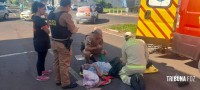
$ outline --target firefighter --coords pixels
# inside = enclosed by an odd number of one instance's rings
[[[51,12],[48,17],[48,22],[50,25],[52,36],[52,48],[54,53],[55,59],[54,63],[54,67],[56,74],[56,85],[62,85],[60,86],[64,89],[74,88],[77,87],[77,84],[70,81],[69,72],[70,63],[70,59],[72,54],[72,51],[71,44],[73,40],[71,38],[72,34],[76,33],[78,30],[78,29],[75,25],[72,19],[72,17],[69,13],[71,6],[71,0],[61,0],[60,3],[60,7],[59,7],[54,11]]]
[[[125,38],[126,42],[123,47],[122,50],[122,55],[121,62],[125,65],[121,70],[119,73],[121,80],[126,84],[131,85],[134,89],[135,90],[144,90],[145,86],[144,87],[143,75],[144,71],[145,71],[148,58],[149,55],[147,47],[144,41],[139,39],[135,39],[135,35],[134,35],[130,32],[126,32],[125,34]]]

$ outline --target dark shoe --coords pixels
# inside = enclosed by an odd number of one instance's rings
[[[60,82],[56,82],[56,85],[59,86],[62,84]]]
[[[138,81],[140,88],[140,90],[145,90],[145,86],[144,77],[142,75],[138,75]]]
[[[70,85],[64,86],[62,86],[62,89],[68,89],[77,87],[79,85],[76,83],[70,83]]]
[[[90,58],[91,61],[93,62],[97,62],[95,58],[94,59],[94,55],[93,54]]]
[[[183,82],[180,81],[176,83],[179,85],[177,86],[181,87],[189,85],[189,82],[185,82],[187,81]]]
[[[154,64],[152,62],[148,60],[146,67],[147,68],[148,68]]]
[[[135,74],[131,76],[131,81],[130,82],[131,86],[133,89],[134,90],[140,90],[140,85],[139,87],[138,79],[136,74]]]

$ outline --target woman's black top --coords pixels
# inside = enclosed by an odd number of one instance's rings
[[[44,21],[41,17],[34,15],[32,16],[33,24],[33,28],[34,32],[33,30],[34,34],[33,40],[35,51],[40,52],[48,50],[50,47],[50,40],[49,36],[42,28],[48,27],[48,25],[45,21],[45,19]]]

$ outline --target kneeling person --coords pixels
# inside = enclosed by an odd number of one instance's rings
[[[102,31],[99,29],[97,29],[85,37],[84,46],[85,46],[83,50],[83,54],[85,55],[86,63],[89,63],[90,57],[93,55],[100,56],[101,54],[105,54],[105,50],[103,50],[103,44]]]
[[[147,47],[144,41],[139,39],[135,39],[135,37],[131,32],[127,32],[125,35],[126,42],[123,47],[122,50],[122,56],[121,60],[125,65],[121,70],[119,73],[121,80],[126,84],[130,85],[136,90],[144,90],[145,86],[144,88],[143,75],[144,71],[145,71],[148,58],[149,55]],[[143,84],[143,86],[138,85],[140,84]],[[135,83],[135,81],[137,82],[141,82],[139,83]],[[136,80],[140,80],[141,78],[141,81],[138,81]]]

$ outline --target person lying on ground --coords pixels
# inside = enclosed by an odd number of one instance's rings
[[[112,67],[110,63],[108,62],[100,62],[98,61],[92,64],[85,64],[81,66],[81,73],[83,69],[84,70],[88,70],[93,72],[97,74],[100,78],[104,78],[104,75],[108,75],[108,74]]]

